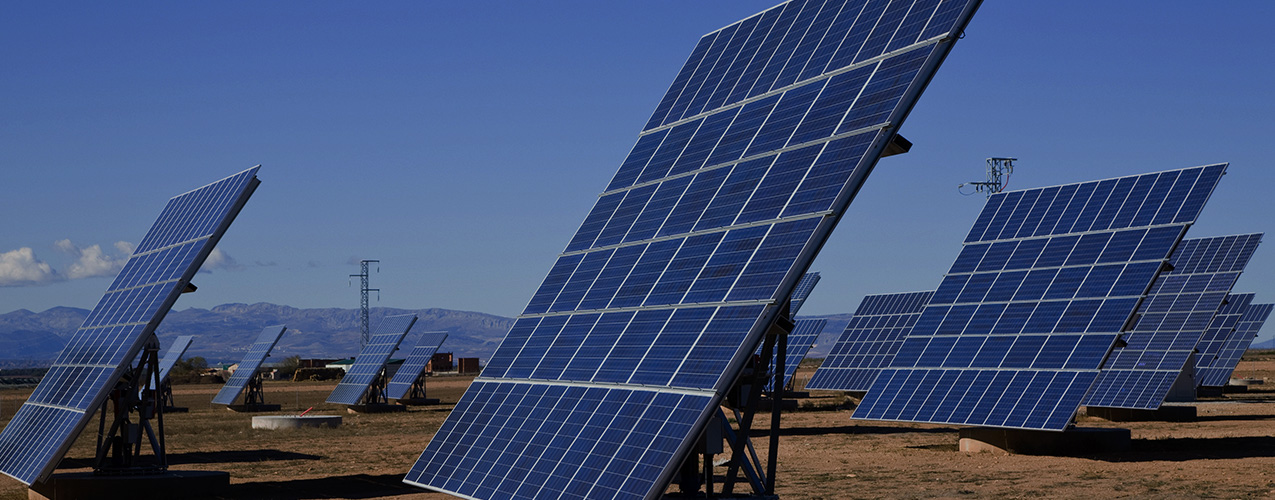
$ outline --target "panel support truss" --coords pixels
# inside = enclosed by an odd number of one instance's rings
[[[381,405],[388,405],[388,399],[385,391],[386,387],[387,379],[384,367],[382,367],[378,375],[368,387],[361,404],[366,406]]]
[[[98,475],[135,475],[164,473],[167,469],[163,420],[163,405],[158,404],[158,391],[147,387],[160,387],[159,372],[159,341],[153,337],[140,354],[138,365],[125,372],[101,407],[94,471]],[[147,460],[142,457],[143,436],[150,446],[153,457]],[[107,424],[108,413],[111,417],[109,428]]]
[[[261,405],[265,404],[263,386],[263,372],[257,371],[249,380],[246,386],[244,401],[244,406],[253,405]]]

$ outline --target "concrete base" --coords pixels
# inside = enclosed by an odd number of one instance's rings
[[[324,427],[335,428],[341,425],[342,421],[342,416],[320,415],[309,415],[305,416],[257,416],[252,418],[252,428],[257,429],[268,429],[272,430],[287,429],[294,429],[306,427]]]
[[[352,414],[365,413],[389,413],[406,411],[406,407],[398,404],[372,404],[368,405],[351,405],[347,406],[347,411]]]
[[[237,412],[264,412],[281,411],[281,405],[275,404],[242,404],[240,405],[228,405],[226,409]]]
[[[1197,418],[1197,407],[1188,405],[1162,405],[1158,410],[1129,409],[1121,408],[1085,407],[1085,414],[1092,417],[1102,418],[1111,421],[1119,422],[1140,421],[1185,422],[1194,422]]]
[[[190,471],[182,470],[150,475],[128,476],[97,476],[90,472],[61,474],[55,474],[46,482],[33,484],[28,491],[28,500],[108,499],[126,499],[130,500],[154,498],[201,498],[222,496],[229,485],[229,473],[212,471]]]
[[[1128,451],[1131,446],[1131,432],[1127,429],[1075,428],[1062,432],[986,428],[965,428],[960,430],[959,449],[966,452],[987,452],[1035,455],[1084,455],[1109,452]]]
[[[166,407],[161,411],[166,414],[171,413],[188,413],[190,408],[182,407]]]
[[[405,399],[399,399],[395,401],[397,405],[412,406],[428,406],[440,404],[440,400],[432,398],[407,398]]]

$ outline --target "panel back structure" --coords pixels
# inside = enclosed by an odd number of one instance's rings
[[[1208,387],[1221,387],[1226,385],[1244,352],[1248,349],[1275,306],[1271,304],[1248,304],[1236,323],[1234,328],[1217,355],[1207,367],[1197,369],[1197,379],[1198,385]]]
[[[417,320],[416,314],[385,316],[372,332],[369,341],[362,349],[338,385],[327,399],[328,403],[355,405],[359,404],[370,386],[376,381],[390,357]]]
[[[214,404],[232,405],[258,371],[283,334],[286,330],[286,325],[274,325],[263,328],[234,373],[226,382],[212,401]]]
[[[863,392],[867,390],[883,368],[887,367],[933,294],[933,290],[892,294],[870,295],[864,298],[829,354],[806,385],[806,389]]]
[[[104,295],[72,336],[41,382],[0,434],[0,471],[28,485],[47,478],[91,417],[102,405],[120,377],[138,354],[246,202],[259,183],[255,175],[259,167],[253,168],[172,198],[138,245]]]
[[[852,417],[858,419],[925,422],[1056,431],[1066,430],[1111,350],[1186,231],[1195,220],[1225,170],[1225,164],[1068,185],[993,194],[968,235],[961,252],[890,364],[876,379]]]
[[[480,375],[467,391],[405,478],[405,482],[463,497],[484,498],[555,497],[650,498],[661,494],[787,302],[797,283],[874,166],[979,4],[977,0],[941,1],[836,0],[788,2],[701,37],[626,158]]]
[[[424,371],[429,362],[448,336],[446,331],[436,331],[432,332],[424,332],[418,340],[416,345],[387,385],[386,392],[387,397],[391,399],[403,399],[416,381]]]
[[[1102,371],[1083,404],[1089,406],[1155,410],[1163,403],[1175,381],[1183,371],[1209,325],[1261,241],[1262,234],[1243,235],[1183,240],[1170,259],[1170,270],[1163,272],[1156,280],[1144,302],[1140,305],[1134,322],[1123,338],[1126,345],[1113,351],[1104,365]]]
[[[799,310],[809,296],[821,278],[819,272],[810,272],[805,274],[794,289],[790,302],[790,316],[795,318]]]
[[[166,381],[175,365],[181,358],[189,347],[193,339],[193,336],[178,336],[170,347],[163,355],[160,360],[160,368],[159,379],[161,384]]]
[[[788,337],[785,353],[785,366],[783,382],[783,388],[792,388],[793,378],[798,367],[809,351],[815,344],[827,324],[827,319],[800,319],[795,322],[795,327]],[[772,376],[765,389],[768,392],[774,392]],[[773,360],[770,367],[773,373],[774,367]]]

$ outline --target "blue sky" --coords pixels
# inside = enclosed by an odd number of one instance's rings
[[[512,316],[520,311],[617,167],[699,36],[771,6],[773,1],[303,3],[259,2],[93,4],[31,3],[9,5],[0,21],[0,171],[4,172],[0,266],[0,311],[95,305],[124,251],[140,238],[168,197],[260,163],[262,185],[220,245],[223,256],[195,280],[201,291],[181,298],[178,308],[265,301],[303,307],[358,307],[357,289],[346,284],[359,257],[383,260],[371,283],[384,291],[375,305],[406,308],[443,307]],[[1271,231],[1275,113],[1268,31],[1275,4],[1268,2],[1162,2],[1148,10],[1143,2],[985,2],[901,131],[915,145],[911,153],[883,160],[814,265],[824,278],[802,312],[820,314],[852,311],[864,294],[934,288],[952,261],[984,198],[958,194],[957,184],[981,178],[986,156],[1020,157],[1011,189],[1057,184],[1228,161],[1232,165],[1190,237]],[[1275,249],[1261,248],[1237,288],[1275,302]]]

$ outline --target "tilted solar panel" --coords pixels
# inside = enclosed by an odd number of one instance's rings
[[[852,417],[858,419],[910,421],[1060,431],[1065,430],[1099,373],[1105,359],[1189,225],[1194,222],[1227,166],[1221,164],[1123,178],[995,194],[988,201],[966,240],[963,249],[889,366],[878,376]]]
[[[1269,317],[1275,305],[1269,304],[1248,304],[1216,358],[1209,367],[1197,371],[1197,381],[1199,386],[1214,387],[1221,387],[1227,384],[1241,357],[1255,339],[1262,326]]]
[[[386,391],[387,397],[391,399],[403,399],[419,376],[424,372],[425,368],[447,337],[447,332],[443,331],[424,332],[413,349],[398,370],[387,384]]]
[[[159,361],[160,370],[159,375],[159,379],[161,384],[166,381],[175,365],[181,358],[189,347],[194,336],[178,336],[170,347],[163,355]],[[147,385],[153,386],[152,383]]]
[[[104,295],[69,341],[36,389],[0,434],[0,471],[28,485],[47,478],[95,411],[99,409],[123,372],[134,359],[212,250],[259,183],[255,176],[258,166],[170,199],[154,224],[142,239]]]
[[[417,320],[417,316],[413,314],[386,316],[372,332],[370,339],[360,352],[338,385],[326,400],[330,403],[353,405],[360,404],[361,400],[371,384],[375,382],[385,364]]]
[[[932,291],[866,296],[848,323],[840,338],[805,387],[814,390],[867,391],[881,370],[888,366],[932,295]]]
[[[1255,297],[1253,293],[1231,293],[1215,314],[1200,341],[1196,346],[1195,373],[1197,386],[1204,386],[1204,379],[1217,380],[1218,376],[1207,373],[1217,363],[1218,358],[1228,339],[1232,336],[1241,317]]]
[[[259,334],[256,340],[251,346],[236,370],[219,391],[212,401],[214,404],[232,405],[236,399],[255,375],[287,328],[283,325],[266,326]]]
[[[788,336],[785,352],[785,366],[783,383],[785,388],[792,387],[792,380],[799,365],[806,356],[810,349],[814,346],[827,323],[827,319],[802,319],[796,321],[794,329]],[[774,392],[773,377],[769,377],[765,388],[766,392]],[[774,364],[772,360],[771,370],[773,374]]]
[[[660,494],[777,316],[813,257],[866,178],[975,9],[979,1],[843,1],[786,3],[702,37],[630,152],[484,370],[407,475],[405,482],[461,496],[480,498],[541,497],[645,498]]]
[[[789,313],[791,317],[795,317],[801,307],[812,292],[814,288],[820,280],[820,274],[817,272],[811,272],[805,274],[795,287],[790,300],[791,305]]]
[[[1163,403],[1175,380],[1179,377],[1208,326],[1260,242],[1262,234],[1243,235],[1183,240],[1170,259],[1172,268],[1159,276],[1139,308],[1133,325],[1123,337],[1127,345],[1112,352],[1083,404],[1089,406],[1156,410]]]

